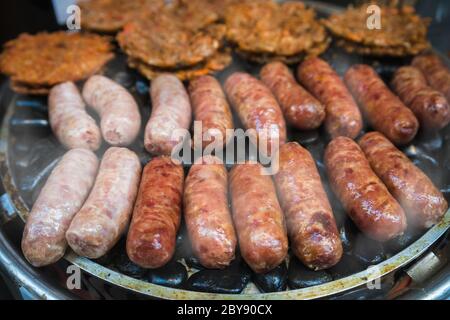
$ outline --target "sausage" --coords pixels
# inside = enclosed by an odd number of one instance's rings
[[[135,153],[125,148],[111,147],[106,151],[100,164],[99,172],[91,192],[88,198],[80,210],[75,216],[71,223],[69,228],[66,233],[66,238],[70,246],[77,254],[91,258],[99,258],[108,252],[116,243],[125,231],[128,225],[137,191],[141,172],[141,165],[137,156]]]
[[[329,135],[333,138],[340,136],[344,136],[354,138],[359,134],[363,126],[362,117],[360,111],[353,98],[338,75],[327,62],[317,57],[313,57],[306,60],[298,66],[297,74],[300,81],[319,101],[325,105],[326,110],[325,127]]]
[[[385,137],[381,133],[375,132],[369,132],[360,139],[359,144],[369,161],[372,168],[384,183],[392,194],[404,209],[410,224],[420,228],[428,228],[440,221],[448,208],[448,204],[442,194],[433,184],[431,180]]]
[[[259,151],[268,156],[275,152],[278,146],[286,142],[286,127],[282,112],[275,98],[270,91],[262,82],[248,74],[241,72],[235,72],[225,81],[225,90],[232,106],[235,110],[246,129],[253,129],[249,136],[253,143],[259,146]]]
[[[133,262],[145,268],[157,268],[166,264],[172,257],[175,251],[176,235],[180,225],[184,174],[182,165],[173,163],[169,156],[161,156],[152,159],[145,167],[139,189],[137,200],[134,208],[132,220],[128,234],[126,247],[128,256]]]
[[[187,134],[191,121],[191,107],[188,95],[181,81],[175,76],[171,74],[162,74],[154,79],[151,84],[151,89],[152,111],[151,116],[146,126],[145,131],[144,144],[147,151],[156,155],[170,155],[173,148],[180,142],[177,138],[172,137],[174,130],[185,129]]]
[[[82,93],[83,97],[88,105],[92,107],[99,115],[101,119],[100,125],[103,137],[111,146],[126,146],[131,144],[136,138],[140,130],[141,124],[141,117],[138,106],[132,95],[122,86],[108,78],[100,75],[94,75],[87,80],[83,88]]]
[[[77,148],[84,148],[94,151],[99,148],[102,140],[100,130],[95,121],[85,110],[85,104],[77,87],[73,82],[65,82],[52,87],[49,94],[48,103],[49,122],[53,132],[60,142],[68,149]]]
[[[398,145],[402,145],[412,141],[418,130],[418,121],[411,110],[404,105],[398,97],[394,95],[384,83],[373,68],[367,65],[353,65],[346,73],[344,78],[347,85],[362,109],[363,113],[374,129],[384,134],[394,143]]]
[[[260,273],[268,272],[280,264],[286,258],[288,247],[288,242],[284,217],[277,199],[276,191],[270,176],[262,174],[264,169],[259,163],[252,163],[248,162],[243,164],[238,164],[233,167],[230,173],[230,182],[233,217],[238,237],[241,255],[253,271]]]
[[[219,82],[213,76],[202,76],[191,81],[189,87],[189,92],[195,121],[201,121],[202,127],[201,136],[194,135],[194,146],[196,146],[196,141],[204,141],[199,145],[205,148],[211,143],[215,146],[225,146],[232,137],[232,135],[226,136],[226,130],[234,128],[233,123],[232,114],[224,93]]]
[[[229,265],[234,258],[236,245],[237,241],[231,215],[228,205],[228,182],[227,171],[225,167],[217,157],[204,157],[191,167],[185,182],[184,201],[184,216],[194,252],[199,259],[201,264],[207,268],[223,268]]]
[[[281,62],[276,61],[267,64],[260,70],[260,76],[262,81],[273,93],[277,99],[281,107],[287,123],[301,130],[309,130],[318,128],[322,123],[325,118],[325,107],[314,97],[298,84],[287,66]]]
[[[314,270],[327,269],[338,263],[342,256],[343,249],[335,219],[314,160],[308,151],[295,142],[289,142],[279,148],[279,169],[275,176],[275,181],[281,205],[286,217],[286,223],[291,246],[294,253],[305,265]]]
[[[330,142],[325,151],[324,159],[331,187],[339,199],[348,214],[360,230],[375,240],[380,241],[386,241],[402,234],[406,228],[406,218],[403,210],[384,185],[372,170],[368,161],[357,143],[350,139],[345,137],[338,137]]]
[[[90,150],[77,148],[69,150],[62,158],[57,165],[52,171],[33,206],[31,211],[27,219],[22,239],[22,250],[26,258],[33,266],[38,267],[48,265],[57,261],[64,255],[67,245],[65,234],[73,217],[81,207],[85,200],[93,184],[98,166],[98,160],[94,153]]]
[[[395,73],[392,82],[393,89],[401,99],[414,113],[422,126],[430,130],[438,130],[446,126],[450,121],[450,107],[444,95],[438,91],[428,86],[426,79],[420,70],[411,66],[405,66],[398,69]]]
[[[412,66],[416,67],[422,71],[431,87],[441,92],[446,97],[447,101],[450,101],[450,70],[438,56],[434,54],[424,54],[415,57],[412,62]]]

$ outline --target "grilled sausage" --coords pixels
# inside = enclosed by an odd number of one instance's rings
[[[338,75],[327,62],[319,58],[315,57],[306,60],[299,65],[297,72],[298,77],[301,83],[318,99],[325,105],[326,111],[325,126],[327,131],[332,138],[339,136],[344,136],[354,138],[359,134],[362,129],[363,124],[361,114],[356,104],[351,95]]]
[[[111,147],[105,153],[101,162],[98,175],[93,188],[88,198],[81,209],[75,216],[71,223],[69,228],[66,233],[66,238],[70,246],[77,254],[91,258],[99,258],[108,252],[115,244],[126,230],[132,211],[134,202],[137,192],[141,170],[141,166],[137,155],[133,152],[125,148]]]
[[[423,54],[425,55],[420,55],[414,58],[412,62],[412,66],[416,67],[422,71],[431,87],[441,92],[446,97],[447,101],[450,101],[450,70],[438,56],[434,54]]]
[[[73,82],[65,82],[52,87],[49,94],[48,103],[49,122],[53,132],[60,142],[68,149],[77,148],[84,148],[94,151],[98,149],[102,141],[100,130],[95,121],[85,110],[85,104],[78,89]]]
[[[232,106],[235,110],[246,129],[254,129],[254,132],[249,135],[253,143],[259,146],[259,151],[269,156],[276,151],[278,145],[282,145],[286,140],[286,127],[280,107],[275,98],[267,87],[260,81],[248,74],[241,72],[236,72],[226,79],[225,90]]]
[[[213,76],[202,76],[191,81],[189,86],[189,90],[195,121],[201,121],[202,127],[201,136],[194,135],[194,146],[196,146],[196,141],[204,141],[199,145],[205,148],[211,143],[222,147],[227,144],[232,135],[227,138],[226,129],[233,129],[233,121],[231,111],[223,91],[219,82]]]
[[[431,180],[385,137],[381,133],[375,132],[370,132],[360,139],[359,144],[364,152],[376,174],[380,177],[391,193],[398,201],[405,211],[408,219],[408,223],[423,228],[428,228],[439,221],[448,209],[448,205],[442,194],[433,184]]]
[[[363,110],[363,113],[374,129],[383,133],[394,143],[400,145],[405,144],[411,141],[417,133],[419,124],[412,111],[403,104],[398,97],[394,95],[384,83],[373,68],[367,65],[353,65],[346,73],[344,78],[347,85],[358,103]]]
[[[191,121],[191,107],[188,95],[181,81],[176,76],[169,74],[163,74],[154,79],[151,84],[152,114],[146,126],[145,131],[144,143],[147,151],[156,155],[170,155],[173,149],[181,140],[172,136],[175,130],[183,129],[188,131]]]
[[[131,261],[145,268],[157,268],[166,264],[172,257],[175,251],[176,235],[180,225],[184,173],[181,165],[173,163],[170,157],[162,156],[153,159],[145,166],[131,223],[127,238],[127,253]]]
[[[264,167],[257,163],[236,164],[230,172],[230,181],[233,217],[239,241],[240,250],[243,258],[252,269],[258,273],[263,273],[271,270],[277,266],[285,259],[288,247],[288,243],[284,217],[278,202],[274,185],[270,176],[262,174]]]
[[[338,137],[331,141],[326,149],[324,158],[330,183],[334,192],[340,200],[347,213],[360,230],[372,238],[379,241],[386,241],[402,234],[406,227],[406,218],[403,210],[384,185],[372,170],[369,163],[364,154],[356,142],[348,138],[342,137]]]
[[[438,91],[428,86],[426,79],[420,70],[411,66],[405,66],[398,69],[395,73],[392,82],[393,89],[401,99],[414,113],[423,127],[432,130],[438,130],[446,126],[450,121],[450,107],[444,95]]]
[[[191,167],[185,182],[184,201],[184,216],[194,252],[199,259],[201,264],[207,268],[222,268],[228,266],[234,258],[236,243],[237,242],[231,215],[228,205],[228,193],[227,170],[217,157],[205,157]]]
[[[100,125],[103,137],[111,146],[126,146],[132,143],[138,135],[141,125],[141,117],[138,106],[132,95],[122,86],[108,78],[100,75],[94,75],[88,79],[83,88],[82,94],[87,104],[93,108],[99,115],[101,119]]]
[[[342,246],[333,213],[326,194],[323,188],[320,176],[316,167],[315,162],[310,153],[295,142],[291,142],[279,147],[279,169],[275,177],[275,181],[281,205],[285,214],[289,238],[293,252],[305,265],[314,270],[326,269],[336,264],[342,256]]]
[[[287,123],[301,130],[309,130],[318,128],[322,123],[325,118],[325,108],[321,103],[297,83],[294,77],[287,66],[281,62],[276,61],[267,64],[260,70],[260,76],[262,81],[273,93],[277,99],[281,107]]]
[[[86,149],[70,149],[63,157],[51,173],[33,206],[25,226],[22,241],[22,250],[26,258],[32,265],[37,267],[48,265],[57,261],[64,255],[67,245],[65,234],[73,217],[81,207],[85,200],[93,184],[98,166],[98,159],[92,152]]]

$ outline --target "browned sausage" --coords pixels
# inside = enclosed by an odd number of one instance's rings
[[[124,233],[128,225],[131,215],[135,198],[137,193],[141,170],[141,165],[137,155],[133,152],[125,148],[111,147],[104,154],[94,186],[88,198],[81,209],[75,216],[71,223],[69,228],[66,233],[66,238],[70,246],[77,254],[91,258],[99,258],[108,252],[115,244]]]
[[[225,86],[225,90],[232,106],[235,110],[246,129],[253,129],[257,132],[250,135],[253,144],[264,147],[259,150],[269,156],[276,151],[276,146],[285,143],[286,139],[286,129],[285,122],[280,107],[275,98],[267,87],[262,82],[248,74],[241,72],[234,72],[226,81]]]
[[[194,253],[199,259],[201,264],[208,268],[222,268],[228,266],[234,258],[236,243],[237,242],[231,215],[228,205],[228,182],[227,171],[225,167],[217,157],[205,157],[192,166],[187,177],[185,182],[184,201],[184,216]]]
[[[306,60],[299,65],[297,72],[298,77],[301,83],[318,99],[325,105],[326,111],[325,127],[327,131],[332,138],[339,136],[346,136],[351,138],[355,138],[359,134],[362,129],[363,124],[361,114],[353,98],[338,75],[327,62],[319,58],[315,57]]]
[[[402,234],[406,227],[406,218],[403,210],[384,185],[372,170],[368,161],[357,143],[350,139],[345,137],[338,137],[331,141],[326,149],[324,157],[328,175],[331,186],[334,192],[340,200],[350,218],[353,220],[360,230],[372,238],[379,241],[386,241]]]
[[[393,89],[407,106],[411,109],[419,120],[422,126],[430,130],[438,130],[446,126],[450,121],[450,107],[444,95],[438,91],[428,86],[426,79],[420,70],[411,66],[405,66],[398,69],[395,73],[392,82]]]
[[[67,245],[65,234],[73,217],[82,206],[93,184],[98,166],[98,160],[94,153],[86,149],[72,149],[65,154],[51,173],[33,206],[25,226],[22,241],[22,250],[26,258],[32,265],[37,267],[48,265],[57,261],[64,255]]]
[[[325,108],[321,103],[297,83],[294,77],[287,66],[281,62],[276,61],[267,64],[261,69],[260,74],[261,79],[264,84],[269,87],[277,99],[281,107],[287,123],[301,130],[309,130],[318,128],[322,123],[325,117]]]
[[[374,129],[383,133],[394,143],[399,145],[408,143],[413,139],[417,132],[419,126],[418,121],[411,110],[404,105],[397,96],[394,95],[384,83],[373,68],[367,65],[354,65],[345,73],[345,81],[350,90],[362,109],[365,116]]]
[[[145,166],[131,223],[127,238],[127,253],[131,261],[145,268],[157,268],[163,266],[172,258],[175,249],[176,235],[180,225],[181,210],[184,174],[182,166],[178,164],[174,164],[170,157],[162,156],[153,159]]]
[[[445,213],[448,208],[448,204],[442,194],[433,184],[431,180],[385,137],[381,133],[375,132],[370,132],[362,137],[359,142],[360,145],[375,172],[381,179],[395,198],[397,199],[405,211],[409,223],[418,227],[427,228],[438,222]]]
[[[231,111],[223,91],[219,82],[213,76],[202,76],[191,81],[189,87],[189,92],[194,115],[194,121],[201,121],[202,127],[201,136],[194,136],[194,147],[196,147],[196,141],[204,141],[198,145],[204,148],[211,144],[221,146],[221,147],[227,144],[232,135],[226,136],[226,129],[233,129],[233,121]]]
[[[321,179],[314,160],[308,151],[295,142],[291,142],[279,147],[279,169],[275,177],[275,181],[281,205],[286,217],[286,223],[292,250],[297,257],[308,267],[315,270],[326,269],[336,264],[342,256],[342,245],[329,201],[322,185]]]
[[[233,216],[236,229],[239,241],[240,250],[243,258],[254,271],[258,273],[263,273],[269,271],[277,266],[285,259],[288,247],[288,243],[284,217],[278,202],[274,185],[270,176],[262,174],[264,167],[257,163],[236,164],[230,172],[230,181]]]
[[[447,101],[450,101],[450,71],[448,67],[437,55],[433,54],[424,54],[418,56],[413,59],[412,64],[415,68],[416,67],[422,71],[431,87],[441,92],[446,97]]]

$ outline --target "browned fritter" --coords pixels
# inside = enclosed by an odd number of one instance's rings
[[[80,7],[81,11],[81,21],[82,27],[91,30],[103,32],[112,32],[119,31],[126,23],[131,21],[143,11],[156,11],[160,9],[164,6],[164,0],[78,0],[77,3]]]
[[[77,81],[86,78],[100,70],[114,55],[112,51],[113,47],[108,37],[84,33],[68,33],[62,31],[51,33],[44,32],[34,35],[22,34],[17,38],[6,43],[3,51],[0,55],[0,71],[10,77],[16,88],[22,87],[35,88],[43,88],[67,81]]]
[[[123,31],[118,34],[117,39],[122,49],[132,58],[136,58],[149,65],[161,68],[177,68],[190,66],[199,63],[214,54],[221,47],[225,32],[225,26],[221,24],[211,24],[219,18],[212,10],[207,7],[200,11],[195,1],[189,3],[178,1],[156,14],[146,15],[126,25]]]
[[[385,55],[394,55],[399,56],[409,54],[417,54],[419,49],[422,50],[429,46],[426,38],[429,21],[421,17],[416,14],[414,8],[407,6],[401,8],[387,7],[381,7],[381,29],[369,29],[367,26],[367,20],[370,14],[367,11],[367,4],[359,7],[350,7],[342,13],[333,14],[327,19],[323,20],[324,25],[329,29],[332,34],[339,38],[347,41],[346,47],[354,51],[362,54]]]
[[[51,86],[44,86],[46,85],[40,86],[33,86],[18,82],[12,81],[11,80],[10,85],[11,89],[15,92],[20,94],[39,95],[46,95],[50,92]]]
[[[224,69],[231,63],[232,59],[229,49],[217,52],[212,56],[204,61],[192,66],[185,68],[173,69],[159,68],[148,65],[137,59],[129,58],[128,62],[129,66],[136,69],[150,80],[164,73],[171,73],[177,76],[181,81],[192,79],[204,75],[213,73]]]
[[[227,37],[231,42],[236,43],[239,49],[249,52],[291,56],[310,49],[314,47],[318,44],[326,41],[327,36],[325,28],[315,19],[315,11],[312,9],[307,9],[302,2],[298,2],[290,1],[279,4],[271,1],[261,1],[243,2],[229,6],[225,17],[227,28]]]

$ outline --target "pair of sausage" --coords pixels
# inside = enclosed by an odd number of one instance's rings
[[[279,146],[285,143],[286,139],[286,126],[279,104],[269,89],[259,80],[246,73],[240,72],[235,72],[225,81],[225,91],[233,108],[234,108],[245,128],[250,129],[249,136],[252,142],[259,147],[259,151],[263,154],[269,156],[276,151]]]
[[[362,109],[364,114],[374,129],[384,134],[394,143],[400,145],[410,142],[415,136],[418,130],[419,124],[417,119],[412,111],[402,103],[400,99],[391,92],[373,68],[367,65],[353,65],[346,73],[344,78],[346,84],[358,103]]]
[[[261,81],[271,90],[277,99],[281,107],[287,123],[301,130],[310,130],[318,128],[322,123],[325,118],[325,107],[315,98],[296,82],[294,77],[287,66],[281,62],[276,61],[267,64],[261,69],[260,74]]]
[[[418,69],[412,66],[405,66],[398,69],[395,73],[392,82],[393,89],[401,99],[413,112],[419,120],[422,126],[429,130],[439,130],[446,126],[450,121],[450,107],[447,100],[443,94],[429,86],[422,72]]]
[[[437,55],[433,54],[425,54],[417,56],[413,59],[412,64],[416,68],[420,69],[425,76],[430,86],[436,90],[442,93],[446,97],[447,101],[450,101],[450,71],[444,63]]]
[[[298,66],[297,75],[300,81],[321,103],[325,105],[326,111],[325,126],[328,133],[332,138],[343,136],[354,138],[361,132],[363,124],[360,111],[353,98],[338,75],[327,62],[317,57],[313,57],[306,60]]]
[[[100,127],[103,138],[112,146],[125,146],[131,144],[136,138],[139,132],[141,124],[141,119],[138,107],[134,99],[126,89],[104,76],[96,75],[88,79],[82,90],[83,98],[74,83],[68,82],[57,85],[52,88],[49,95],[49,117],[51,128],[61,143],[67,148],[86,148],[94,151],[98,149],[101,143],[100,130],[95,121],[86,111],[83,99],[99,114],[101,119]]]

